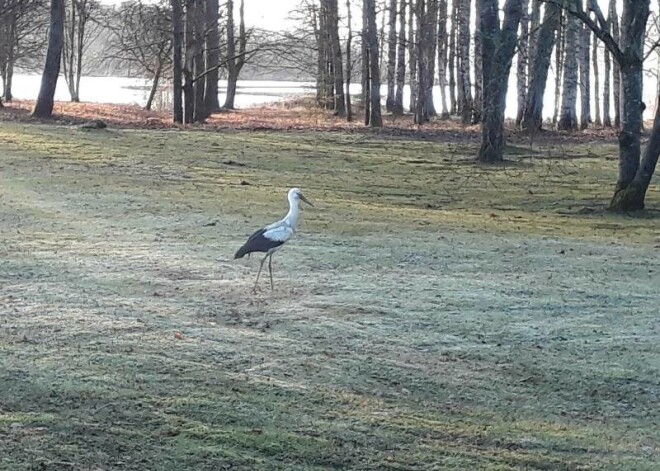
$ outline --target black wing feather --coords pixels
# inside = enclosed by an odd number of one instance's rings
[[[266,252],[282,245],[285,241],[274,241],[263,236],[267,229],[263,228],[258,230],[250,236],[246,242],[235,254],[234,258],[236,259],[241,258],[247,254],[254,252]]]

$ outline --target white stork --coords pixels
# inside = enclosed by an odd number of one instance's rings
[[[247,241],[235,254],[234,259],[241,258],[247,254],[255,252],[265,252],[266,256],[261,261],[256,281],[253,289],[256,289],[265,260],[270,257],[268,266],[270,275],[271,289],[273,291],[272,262],[272,254],[279,249],[292,237],[295,232],[299,214],[299,201],[301,200],[313,207],[314,206],[310,201],[306,199],[302,192],[299,188],[291,188],[288,193],[289,211],[283,219],[259,229],[250,236]]]

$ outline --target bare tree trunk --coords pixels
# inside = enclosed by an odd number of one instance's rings
[[[203,75],[205,70],[205,61],[204,52],[206,16],[205,8],[206,4],[204,0],[198,0],[195,2],[194,17],[194,54],[193,58],[194,82],[194,107],[193,118],[194,122],[203,122],[208,116],[205,107],[205,99],[204,95],[206,88],[206,75]]]
[[[247,35],[245,27],[244,14],[244,0],[241,0],[239,8],[239,26],[238,51],[236,51],[236,41],[234,29],[233,6],[233,0],[227,0],[227,79],[227,90],[223,109],[234,109],[237,83],[240,73],[246,61]],[[343,76],[341,79],[342,87],[340,92],[343,98]],[[327,78],[331,81],[331,76]]]
[[[173,57],[173,121],[176,123],[183,123],[182,82],[182,58],[183,36],[183,15],[182,11],[181,0],[170,0],[172,12],[173,39],[172,43]]]
[[[225,100],[222,108],[231,110],[235,108],[235,99],[237,82],[236,61],[235,57],[236,53],[235,27],[234,20],[234,0],[226,0],[226,29],[227,81]],[[325,31],[321,28],[321,35]],[[323,4],[321,7],[323,11]]]
[[[595,123],[598,127],[602,125],[600,102],[600,83],[599,68],[598,39],[594,34],[593,38],[592,57],[592,62],[594,81],[594,93],[595,115]]]
[[[456,84],[457,64],[456,43],[458,32],[457,20],[458,16],[458,0],[452,0],[451,21],[451,27],[449,39],[449,62],[448,66],[449,82],[450,114],[454,115],[458,114],[458,101],[456,95]]]
[[[426,104],[426,112],[429,117],[437,116],[434,102],[433,89],[435,82],[435,66],[437,50],[437,39],[439,0],[428,0],[428,31],[426,36],[425,51],[427,64],[426,69],[425,85],[427,89],[426,94],[427,99]]]
[[[368,33],[369,26],[368,21],[368,7],[367,0],[362,0],[362,26],[361,41],[362,63],[362,99],[364,107],[364,121],[365,125],[369,125],[370,122],[371,112],[370,68],[370,59]]]
[[[447,92],[447,59],[448,45],[447,22],[447,0],[440,0],[439,5],[438,30],[438,78],[442,105],[441,118],[445,119],[449,117],[449,110],[447,104]]]
[[[85,32],[90,13],[89,13],[88,8],[89,8],[87,0],[78,0],[80,6],[78,26],[76,48],[76,63],[74,81],[74,94],[71,101],[80,102],[80,82],[82,74],[82,69],[85,39]]]
[[[220,48],[219,17],[219,0],[207,0],[206,24],[205,27],[206,33],[205,38],[206,60],[206,69],[210,70],[206,76],[205,81],[206,89],[204,94],[205,100],[205,108],[209,114],[219,111],[220,107],[218,93],[218,86],[219,74],[216,66],[220,64],[219,46]]]
[[[77,97],[74,85],[74,70],[76,29],[78,8],[78,0],[71,0],[68,13],[65,5],[65,20],[66,22],[64,44],[63,45],[63,58],[62,63],[63,75],[68,88],[72,103],[80,100]]]
[[[581,102],[580,129],[587,129],[591,120],[590,109],[591,105],[590,98],[591,94],[590,79],[590,46],[591,30],[585,25],[581,25],[579,35],[579,63],[580,85],[579,83]]]
[[[558,5],[548,2],[545,6],[543,21],[539,28],[535,51],[531,67],[529,85],[521,128],[527,132],[534,133],[542,128],[543,118],[544,97],[548,79],[548,71],[550,67],[552,52],[555,45],[555,39],[560,24],[561,10]]]
[[[416,46],[416,32],[414,20],[416,16],[415,11],[416,11],[415,0],[409,0],[408,38],[409,68],[410,103],[409,106],[410,111],[414,116],[417,107],[416,104],[418,96],[418,79],[417,70],[418,66],[417,59],[418,61]],[[419,24],[417,24],[417,29],[419,29]]]
[[[610,203],[610,209],[617,211],[626,211],[644,209],[644,195],[652,174],[652,168],[657,160],[655,145],[657,140],[652,137],[651,146],[640,167],[642,118],[643,106],[642,98],[643,64],[638,58],[643,58],[645,29],[649,13],[649,0],[628,0],[623,3],[624,11],[622,18],[620,41],[622,55],[618,61],[620,67],[622,88],[621,115],[621,131],[619,135],[619,166],[618,179],[613,197]]]
[[[406,35],[406,18],[405,14],[406,10],[406,0],[401,0],[400,4],[399,19],[399,27],[397,47],[396,91],[395,93],[394,106],[392,112],[396,115],[403,115],[404,110],[403,105],[403,94],[405,85],[406,65]]]
[[[332,66],[334,74],[334,110],[335,114],[342,117],[346,117],[346,111],[344,91],[343,58],[342,58],[341,47],[338,30],[338,21],[339,17],[338,8],[338,0],[323,0],[327,2],[329,14],[328,20]]]
[[[64,0],[51,0],[50,13],[50,27],[46,60],[41,82],[41,86],[32,116],[39,118],[51,118],[54,104],[54,97],[60,68],[61,56],[64,39],[64,17],[65,13]]]
[[[370,104],[369,127],[382,127],[382,123],[380,97],[380,73],[379,62],[378,39],[378,34],[376,22],[376,15],[375,0],[364,0],[366,6],[367,28],[367,39],[369,55],[370,91]]]
[[[622,210],[639,210],[644,209],[646,194],[651,182],[660,154],[660,87],[657,92],[655,116],[652,130],[639,167],[634,178],[628,187],[617,195],[613,201],[617,205],[614,209],[621,207]]]
[[[474,90],[475,92],[473,106],[473,124],[479,123],[482,119],[483,115],[483,89],[482,40],[481,23],[478,18],[475,25],[474,42]]]
[[[352,57],[352,21],[351,0],[346,0],[347,18],[348,32],[346,44],[346,77],[345,84],[346,90],[345,94],[346,100],[346,118],[349,123],[353,120],[353,115],[350,88],[353,70]]]
[[[621,98],[622,92],[621,73],[621,66],[614,60],[613,67],[613,77],[612,81],[614,112],[614,126],[618,128],[621,126]],[[618,14],[616,8],[616,0],[610,0],[608,20],[610,21],[612,37],[617,44],[619,43],[620,37]]]
[[[326,42],[321,35],[324,30],[322,23],[322,13],[318,11],[317,7],[314,3],[310,8],[311,18],[311,23],[314,33],[315,41],[317,49],[316,60],[317,58],[316,83],[316,102],[319,107],[325,107],[325,58],[324,49]]]
[[[152,84],[148,98],[145,107],[148,111],[152,109],[153,102],[158,89],[159,82],[162,71],[162,63],[159,61],[155,72],[152,80]]]
[[[428,23],[427,0],[416,0],[416,14],[417,32],[415,46],[418,67],[417,72],[418,82],[416,106],[414,117],[414,123],[420,125],[428,121],[429,117],[427,111],[427,89],[428,59],[425,46],[428,40],[428,33],[429,27]]]
[[[12,91],[13,85],[14,61],[12,57],[10,56],[6,66],[5,72],[3,92],[3,97],[6,102],[11,102],[13,99],[13,95]]]
[[[397,0],[389,0],[388,35],[388,50],[387,73],[387,88],[386,111],[393,112],[395,108],[395,78],[396,56],[397,39],[396,32],[397,6]]]
[[[386,49],[385,45],[387,36],[385,32],[386,31],[385,27],[387,15],[385,13],[387,9],[387,0],[380,0],[380,5],[376,8],[377,14],[377,20],[380,12],[380,19],[381,23],[377,33],[379,52],[379,65],[385,63],[384,58],[384,53]]]
[[[554,109],[552,121],[553,125],[556,125],[558,120],[561,104],[562,85],[564,61],[565,44],[566,14],[562,11],[557,29],[557,36],[555,54],[555,80],[554,103]]]
[[[507,0],[504,6],[504,19],[501,28],[499,17],[498,0],[477,0],[477,11],[481,23],[482,39],[482,53],[484,96],[484,105],[482,125],[482,141],[478,156],[478,161],[492,163],[502,161],[503,157],[504,135],[504,113],[509,74],[516,45],[518,28],[523,11],[522,0]]]
[[[541,26],[541,0],[531,0],[531,13],[529,19],[529,38],[527,50],[528,66],[527,75],[531,78],[533,61],[536,55],[536,50],[538,43]]]
[[[469,52],[470,40],[470,0],[459,0],[458,19],[458,36],[457,40],[458,44],[457,84],[458,92],[458,104],[463,124],[468,124],[472,122],[473,108],[473,102],[471,89]]]
[[[566,53],[563,71],[563,87],[562,100],[560,114],[557,126],[558,130],[574,130],[578,128],[578,123],[576,110],[578,82],[578,66],[579,44],[578,46],[580,27],[580,23],[578,19],[572,15],[568,15],[566,19],[566,27],[565,48],[571,53]]]
[[[611,72],[612,66],[611,68],[612,57],[611,53],[606,46],[604,49],[604,73],[603,96],[603,127],[612,127],[611,114],[610,115],[611,108],[611,79],[612,75]],[[608,24],[607,25],[608,31],[611,29],[610,20],[608,19]]]
[[[530,16],[528,12],[529,4],[529,0],[523,0],[523,14],[520,25],[520,37],[517,56],[517,110],[515,122],[516,126],[520,126],[522,121],[528,88],[528,64],[530,59],[527,53],[529,49]]]
[[[0,52],[4,60],[0,61],[0,67],[2,70],[3,86],[2,95],[7,102],[11,102],[13,99],[12,91],[14,70],[15,54],[17,46],[16,15],[8,15],[6,27],[6,41],[4,53]],[[0,2],[0,9],[2,6],[2,2]]]
[[[193,84],[194,72],[194,57],[195,53],[194,44],[194,6],[195,0],[186,0],[184,39],[184,46],[185,50],[183,68],[184,82],[183,86],[184,104],[184,123],[188,124],[193,122],[194,118],[194,103],[195,105]]]

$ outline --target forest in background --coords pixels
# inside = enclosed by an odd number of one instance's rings
[[[596,0],[392,0],[376,1],[303,0],[291,15],[297,26],[287,31],[267,31],[253,28],[245,22],[245,1],[191,0],[148,1],[132,0],[110,7],[93,0],[0,0],[0,68],[4,86],[3,100],[10,102],[13,71],[19,67],[35,69],[46,57],[41,91],[35,107],[35,117],[50,117],[57,78],[61,71],[73,101],[79,101],[80,77],[85,73],[120,73],[150,77],[153,85],[147,104],[149,109],[160,83],[167,82],[172,91],[172,119],[179,124],[201,122],[222,109],[234,109],[238,79],[274,71],[287,78],[313,77],[316,83],[316,105],[350,121],[356,118],[349,86],[355,80],[361,83],[360,114],[366,126],[382,127],[381,83],[386,83],[385,111],[397,116],[409,111],[418,126],[432,119],[456,116],[463,125],[481,124],[482,141],[477,160],[490,163],[503,161],[505,144],[504,111],[507,94],[516,92],[518,107],[514,124],[531,135],[545,127],[567,132],[599,126],[619,128],[620,174],[610,208],[618,210],[641,209],[660,151],[660,125],[654,128],[645,155],[641,155],[644,103],[643,84],[651,63],[657,64],[658,26],[650,1],[610,0],[602,8]],[[224,104],[218,102],[218,80],[226,80],[227,88]],[[543,106],[553,106],[552,122],[543,123]],[[544,103],[547,87],[554,87],[554,104]],[[437,84],[442,108],[436,110],[433,94]],[[403,87],[410,88],[410,103],[403,103]],[[508,89],[511,75],[515,76],[515,90]]]

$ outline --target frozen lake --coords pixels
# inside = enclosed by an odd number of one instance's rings
[[[120,104],[134,104],[142,106],[146,103],[150,87],[150,81],[146,79],[125,77],[86,77],[81,78],[80,97],[82,101],[90,102]],[[313,82],[276,81],[243,80],[239,81],[235,104],[239,108],[246,108],[258,106],[268,103],[276,103],[315,92]],[[41,77],[37,75],[28,75],[18,74],[14,76],[13,89],[14,97],[18,99],[35,99],[38,93]],[[644,95],[647,106],[645,117],[650,120],[653,116],[655,101],[655,80],[647,78]],[[515,117],[517,106],[515,76],[513,73],[509,82],[509,92],[507,98],[506,117],[511,118]],[[544,118],[552,117],[554,100],[553,77],[549,77],[545,95]],[[67,87],[62,77],[60,77],[55,97],[57,101],[66,101],[70,99]],[[169,107],[169,90],[163,87],[157,95],[154,107]],[[437,110],[441,109],[439,86],[434,89],[434,100]],[[219,85],[219,95],[220,103],[224,103],[225,84],[222,80]],[[359,95],[361,88],[360,83],[351,84],[351,94]],[[404,106],[409,103],[410,90],[407,86],[404,90]],[[385,85],[381,89],[383,97],[387,94]],[[579,115],[579,98],[578,100],[578,117]]]

